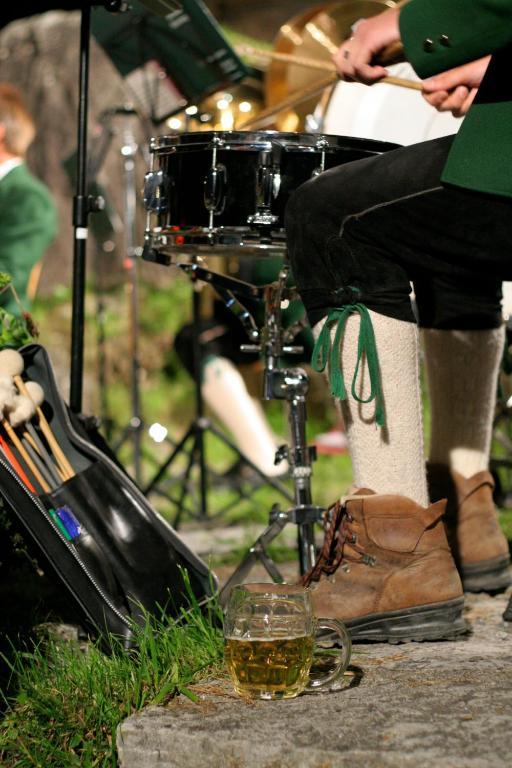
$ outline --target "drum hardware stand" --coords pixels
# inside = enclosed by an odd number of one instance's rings
[[[207,472],[204,441],[205,433],[209,432],[219,439],[229,448],[268,485],[272,487],[288,500],[292,501],[292,496],[284,484],[275,478],[268,477],[240,451],[234,443],[205,416],[203,398],[201,388],[201,358],[202,354],[200,342],[200,290],[198,281],[211,283],[226,300],[228,288],[232,288],[234,283],[240,289],[253,296],[259,295],[255,287],[232,278],[222,276],[198,266],[197,262],[182,264],[178,264],[190,277],[193,284],[192,301],[192,330],[195,406],[195,416],[181,440],[175,446],[169,455],[143,490],[145,496],[152,492],[158,492],[176,504],[178,510],[172,524],[177,529],[183,515],[185,498],[189,490],[190,479],[194,464],[199,467],[199,510],[196,517],[203,522],[211,518],[208,512],[207,483]],[[177,499],[173,499],[160,490],[158,486],[176,459],[184,452],[187,456],[187,463],[183,475],[178,481],[181,487]],[[232,502],[217,512],[215,516],[220,516],[233,506]],[[249,338],[255,338],[254,333],[258,333],[253,320]],[[245,312],[242,317],[247,329],[249,313]],[[242,306],[233,301],[233,306]]]
[[[137,258],[142,254],[142,249],[136,247],[136,223],[137,189],[135,173],[135,161],[139,149],[130,123],[134,117],[139,118],[139,113],[129,105],[106,109],[98,119],[102,131],[92,144],[87,172],[89,185],[95,180],[105,160],[114,136],[122,134],[121,146],[119,150],[122,164],[123,180],[123,219],[118,228],[123,230],[125,243],[123,264],[128,276],[126,287],[129,302],[128,306],[129,326],[129,351],[131,363],[130,376],[131,415],[128,424],[112,447],[116,454],[122,445],[129,439],[133,444],[133,472],[136,483],[141,484],[142,435],[144,424],[141,413],[139,341],[139,299]],[[105,359],[104,353],[105,335],[104,325],[100,325],[98,336],[98,344],[100,348],[99,363],[99,375],[100,397],[106,390]],[[103,419],[110,440],[112,436],[112,420],[108,418],[108,408],[106,402],[102,402]],[[113,125],[113,121],[118,115],[126,119],[122,131]],[[98,324],[102,323],[103,302],[98,301]],[[95,274],[99,274],[99,266],[97,262]],[[98,296],[100,289],[96,286]]]
[[[131,128],[127,125],[124,131],[121,153],[123,163],[125,246],[126,255],[124,264],[128,274],[127,290],[129,297],[129,346],[131,363],[130,380],[131,406],[131,416],[127,425],[114,445],[115,453],[129,438],[133,445],[133,460],[134,478],[140,487],[142,477],[141,454],[142,433],[144,425],[141,413],[140,381],[139,332],[139,294],[137,258],[143,251],[136,247],[136,216],[137,194],[135,174],[135,159],[138,148]]]
[[[256,563],[260,562],[274,581],[284,581],[279,570],[268,554],[267,547],[289,522],[298,525],[299,568],[302,575],[314,564],[316,556],[314,524],[322,521],[326,509],[312,504],[311,483],[312,463],[316,458],[316,449],[307,445],[306,436],[306,398],[309,386],[308,375],[300,368],[282,369],[278,365],[283,354],[301,353],[303,348],[290,346],[290,342],[303,325],[299,323],[283,331],[281,319],[282,302],[294,298],[294,291],[285,287],[289,272],[287,265],[283,268],[276,282],[266,286],[256,287],[230,277],[216,274],[196,264],[187,264],[182,268],[203,281],[211,283],[221,296],[232,298],[228,307],[242,318],[245,326],[250,323],[247,310],[235,298],[235,294],[264,298],[265,304],[265,321],[263,330],[258,335],[258,343],[241,346],[242,351],[263,353],[265,363],[263,400],[278,399],[287,400],[291,441],[290,446],[282,446],[278,449],[277,460],[286,458],[290,465],[294,488],[295,506],[283,512],[276,503],[271,509],[268,526],[258,538],[247,555],[223,588],[221,598],[227,596],[234,585],[242,582]],[[251,328],[256,328],[252,320]],[[251,336],[256,340],[254,331]]]

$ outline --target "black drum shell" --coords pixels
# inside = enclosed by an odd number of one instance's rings
[[[158,232],[173,234],[171,242],[187,246],[187,233],[251,233],[252,245],[255,239],[268,242],[284,236],[284,210],[291,193],[314,175],[339,165],[394,149],[396,145],[384,142],[339,136],[271,131],[212,131],[162,136],[152,141],[151,150],[154,154],[154,171],[163,171],[165,182],[166,211],[154,214]],[[255,226],[250,220],[258,211],[257,179],[262,155],[271,151],[272,163],[279,176],[268,209],[273,219],[272,226]],[[211,215],[205,204],[205,181],[213,165],[221,167],[225,180],[222,210]],[[209,242],[211,246],[216,244],[215,235]],[[176,232],[184,236],[176,240]],[[191,236],[190,243],[199,242]]]

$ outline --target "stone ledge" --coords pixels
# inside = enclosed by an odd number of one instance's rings
[[[352,674],[338,690],[323,694],[305,695],[286,702],[247,702],[234,696],[226,680],[195,686],[200,703],[196,704],[181,696],[165,708],[150,708],[125,720],[117,732],[121,768],[267,768],[471,768],[509,768],[512,751],[510,716],[512,681],[512,628],[500,619],[507,602],[507,597],[469,596],[467,614],[474,633],[465,640],[392,646],[381,644],[355,646],[351,669]]]

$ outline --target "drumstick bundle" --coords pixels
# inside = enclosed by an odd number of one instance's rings
[[[57,440],[41,408],[44,401],[44,392],[41,386],[35,382],[24,381],[21,375],[24,369],[24,361],[20,353],[14,350],[7,349],[0,352],[0,451],[25,486],[33,493],[48,493],[76,474]]]

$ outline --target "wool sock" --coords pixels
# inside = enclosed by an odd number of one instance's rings
[[[419,351],[418,330],[415,324],[398,320],[370,311],[376,342],[385,412],[385,426],[381,428],[375,424],[375,400],[367,404],[359,403],[351,394],[351,384],[357,362],[358,338],[361,319],[357,314],[348,318],[341,346],[341,365],[348,395],[341,405],[352,461],[355,486],[368,488],[380,494],[400,494],[412,499],[422,506],[429,506],[425,472],[421,396],[419,374]],[[364,359],[360,369],[356,393],[364,400],[370,391],[368,371]],[[319,334],[324,320],[314,326],[315,337]],[[331,344],[334,339],[334,328],[331,332]]]
[[[497,391],[497,380],[504,348],[505,328],[501,327],[488,330],[444,330],[422,329],[422,337],[425,353],[431,414],[431,434],[429,460],[432,464],[442,464],[468,478],[480,471],[488,469]]]

